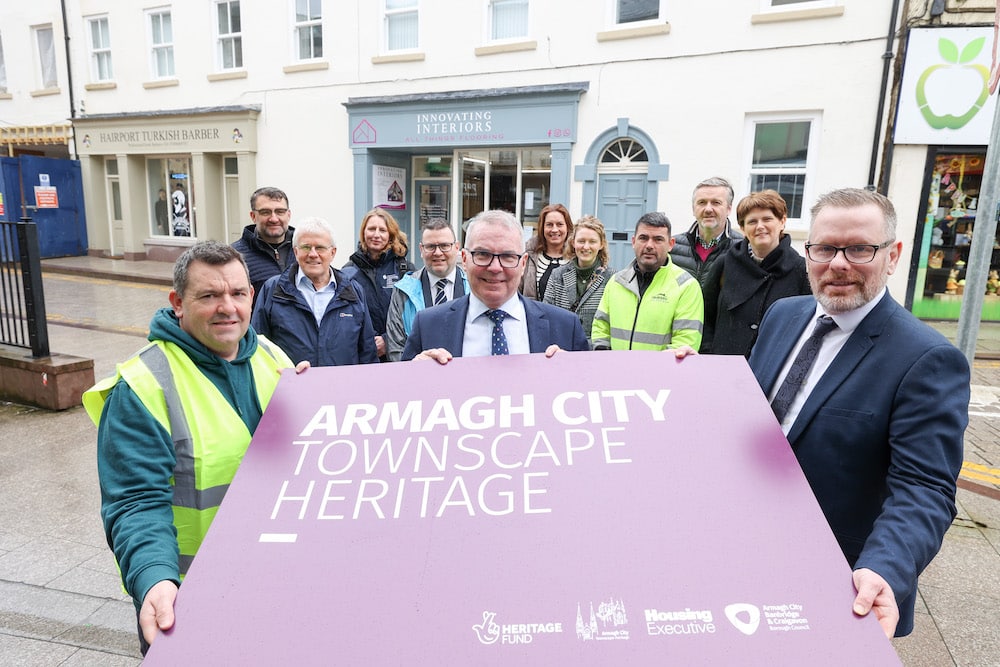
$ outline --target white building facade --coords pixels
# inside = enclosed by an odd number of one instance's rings
[[[897,84],[884,71],[887,36],[906,22],[907,3],[860,0],[709,0],[693,4],[661,0],[472,0],[455,4],[431,0],[376,0],[343,4],[324,0],[207,0],[161,3],[126,0],[66,0],[67,42],[58,3],[48,0],[0,8],[0,45],[6,67],[0,81],[0,126],[74,125],[65,150],[82,163],[90,254],[170,260],[195,239],[235,240],[248,222],[249,195],[267,184],[287,191],[294,217],[318,215],[334,223],[343,261],[354,244],[361,216],[374,206],[386,207],[412,239],[423,217],[446,216],[461,234],[461,223],[483,208],[508,208],[530,229],[543,205],[563,202],[575,216],[594,213],[607,225],[615,264],[625,265],[634,221],[646,210],[666,211],[677,233],[691,226],[691,191],[700,180],[717,175],[731,180],[739,197],[768,186],[779,190],[790,204],[789,229],[800,246],[805,237],[809,207],[819,194],[838,187],[871,185],[873,165],[880,164],[895,97],[889,94],[880,115],[879,96]],[[897,149],[888,192],[901,208],[900,235],[907,247],[916,235],[922,179],[907,177],[919,155],[901,160]],[[157,212],[161,188],[169,199],[179,189],[187,209],[187,226]],[[913,277],[900,270],[889,285],[901,301]]]

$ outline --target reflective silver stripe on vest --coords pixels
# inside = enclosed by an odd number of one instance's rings
[[[163,391],[166,404],[172,439],[175,449],[175,456],[173,502],[175,506],[201,510],[219,506],[228,489],[228,484],[201,490],[196,488],[194,461],[194,448],[185,414],[176,387],[167,357],[159,346],[153,345],[141,352],[139,356]]]

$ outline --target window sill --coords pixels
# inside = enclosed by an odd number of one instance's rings
[[[108,90],[117,89],[117,82],[98,82],[94,83],[85,84],[84,88],[88,91]]]
[[[524,41],[495,44],[476,48],[474,52],[476,56],[485,56],[505,53],[509,53],[527,51],[533,51],[537,49],[537,41],[531,40],[529,41]]]
[[[406,62],[416,62],[425,60],[425,54],[422,52],[409,52],[409,53],[385,55],[372,57],[371,60],[372,64],[380,64]]]
[[[669,34],[670,30],[670,24],[667,22],[663,23],[636,27],[619,28],[607,31],[597,32],[597,41],[602,42],[622,40]]]
[[[179,86],[179,79],[175,78],[164,79],[146,82],[142,84],[144,89],[150,89],[170,87]]]
[[[58,87],[52,87],[33,91],[29,92],[32,97],[40,97],[53,95],[57,95],[61,93],[61,89]]]
[[[247,78],[248,74],[246,70],[236,70],[234,71],[228,71],[210,74],[207,75],[207,80],[211,82],[228,80],[243,79]]]
[[[751,16],[751,24],[757,24],[815,19],[820,18],[838,17],[844,15],[844,7],[841,6],[781,11],[756,14]]]
[[[309,61],[286,66],[283,67],[283,72],[287,74],[311,71],[329,70],[329,61]]]
[[[13,99],[13,95],[11,93],[5,92],[0,92],[0,100],[8,100]]]

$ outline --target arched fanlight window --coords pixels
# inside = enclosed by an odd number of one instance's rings
[[[605,149],[600,158],[600,163],[607,166],[614,165],[625,167],[639,163],[648,163],[648,157],[645,148],[637,142],[628,138],[622,138],[614,141]]]

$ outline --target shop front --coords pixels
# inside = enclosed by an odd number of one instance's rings
[[[210,239],[232,241],[240,235],[254,186],[258,107],[228,107],[159,113],[115,114],[85,117],[74,120],[87,204],[89,254],[100,256],[171,261],[195,241]]]
[[[911,30],[900,94],[894,142],[905,149],[896,152],[925,160],[922,169],[913,164],[909,172],[920,175],[921,181],[911,189],[920,192],[920,202],[910,248],[907,305],[917,317],[928,319],[958,319],[963,301],[972,238],[985,233],[993,247],[981,316],[983,320],[1000,321],[1000,277],[1000,253],[995,216],[986,229],[979,229],[976,224],[987,148],[996,99],[988,95],[987,85],[994,32],[988,28],[933,28]],[[900,231],[909,230],[909,221],[900,220]],[[897,161],[894,170],[906,172],[906,165]],[[907,257],[900,258],[905,268]]]
[[[500,89],[349,99],[345,105],[349,113],[350,145],[354,155],[355,219],[359,222],[366,212],[376,205],[389,211],[412,240],[418,238],[419,225],[430,217],[443,217],[451,222],[460,241],[464,240],[462,224],[484,209],[509,210],[526,228],[533,228],[543,207],[551,203],[569,204],[571,173],[571,150],[577,139],[577,105],[588,86],[587,82]],[[415,243],[411,242],[412,259],[419,261]]]

